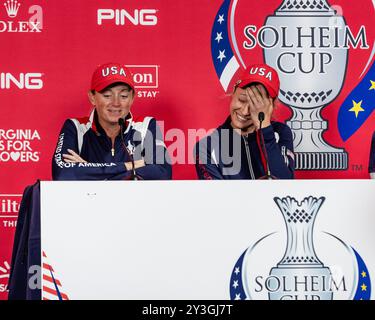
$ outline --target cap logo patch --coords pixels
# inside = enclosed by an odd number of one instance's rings
[[[270,81],[272,81],[272,72],[270,71],[269,70],[266,74],[266,69],[264,68],[252,67],[251,69],[250,67],[249,73],[252,75],[257,74],[263,77],[265,77]]]
[[[111,66],[113,67],[107,67],[102,69],[102,76],[105,77],[112,75],[116,75],[118,74],[125,77],[127,76],[125,70],[123,68],[119,68],[115,66]]]

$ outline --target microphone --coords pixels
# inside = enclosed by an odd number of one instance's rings
[[[259,112],[258,117],[259,122],[260,122],[259,130],[260,138],[260,142],[263,155],[264,154],[266,165],[266,176],[263,177],[259,179],[262,179],[273,180],[274,178],[271,174],[269,166],[268,156],[265,144],[264,139],[263,133],[261,129],[262,129],[262,122],[264,121],[265,117],[265,116],[264,112]]]
[[[118,123],[120,127],[120,133],[122,145],[123,147],[126,151],[131,161],[132,167],[131,178],[129,179],[134,180],[138,180],[138,179],[135,172],[135,168],[133,155],[131,154],[126,146],[123,135],[125,124],[125,122],[123,118],[119,118],[118,121]]]
[[[264,122],[265,116],[264,112],[259,112],[258,117],[259,122],[260,120],[260,127],[261,127],[263,120]]]

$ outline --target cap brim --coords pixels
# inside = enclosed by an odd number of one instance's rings
[[[95,85],[92,89],[98,92],[102,91],[103,90],[107,87],[115,83],[123,83],[128,85],[129,86],[134,90],[134,84],[129,81],[124,81],[124,79],[122,78],[114,78],[110,79],[105,79],[105,81],[102,81]]]
[[[276,98],[278,94],[278,93],[275,92],[274,88],[271,87],[267,82],[262,79],[264,78],[249,78],[242,80],[240,84],[239,85],[240,88],[242,88],[252,83],[261,83],[266,89],[268,93],[271,98]]]

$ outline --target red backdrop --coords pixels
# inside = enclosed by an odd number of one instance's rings
[[[51,180],[51,159],[60,129],[64,120],[69,117],[79,117],[87,115],[91,109],[87,96],[92,72],[98,64],[112,61],[126,63],[136,75],[138,96],[132,108],[134,115],[151,115],[164,122],[165,141],[176,158],[176,139],[179,143],[180,162],[173,165],[173,179],[196,179],[194,165],[188,163],[195,137],[188,139],[188,131],[214,128],[223,122],[228,113],[229,98],[222,86],[214,67],[215,53],[211,51],[212,35],[215,19],[224,0],[193,0],[187,1],[157,0],[69,0],[59,1],[21,0],[12,2],[6,7],[0,1],[0,100],[1,104],[0,115],[0,299],[6,298],[6,288],[18,207],[24,188],[38,179]],[[374,19],[374,8],[371,0],[363,0],[361,6],[349,0],[329,1],[341,9],[347,24],[356,33],[361,25],[365,26],[368,48],[349,48],[348,65],[344,84],[339,96],[323,110],[322,117],[330,122],[323,138],[334,146],[345,148],[349,155],[349,167],[344,171],[299,171],[296,178],[368,178],[367,170],[371,135],[375,127],[374,112],[346,142],[341,139],[337,123],[338,112],[348,94],[356,87],[367,64],[373,62],[374,27],[370,26]],[[238,0],[238,7],[246,14],[247,24],[262,26],[267,16],[272,14],[281,5],[282,0],[270,0],[266,2]],[[262,48],[257,47],[246,53],[246,62],[263,62]],[[291,117],[290,108],[280,103],[276,113],[277,120],[284,121]],[[125,23],[116,25],[115,9],[126,10]],[[98,21],[99,9],[107,9],[105,19]]]

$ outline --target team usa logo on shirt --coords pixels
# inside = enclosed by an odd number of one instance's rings
[[[280,78],[279,100],[293,112],[286,122],[293,131],[297,170],[349,170],[349,154],[343,145],[368,119],[375,107],[375,90],[374,49],[374,31],[371,25],[374,18],[374,4],[369,0],[363,1],[361,15],[353,13],[352,3],[337,0],[335,5],[330,5],[329,0],[272,0],[265,2],[237,0],[223,0],[214,20],[211,36],[211,54],[216,73],[223,90],[231,92],[235,82],[247,65],[264,62],[276,69]],[[329,130],[337,130],[341,139],[335,138],[335,133]]]
[[[127,145],[126,147],[130,155],[134,155],[135,151],[135,147],[133,143],[132,144],[130,140],[129,140]]]
[[[325,200],[325,197],[316,198],[312,196],[306,197],[300,202],[294,198],[289,196],[284,198],[273,198],[282,213],[286,227],[286,245],[284,236],[277,232],[267,234],[254,243],[243,252],[233,268],[230,281],[230,298],[236,300],[369,300],[371,296],[371,278],[364,260],[356,250],[338,237],[328,232],[314,232],[314,224],[318,213]]]

